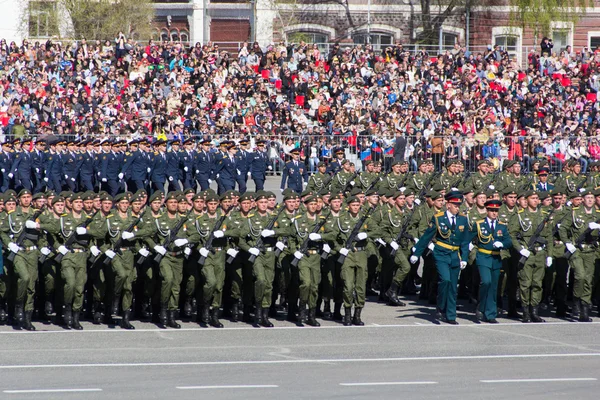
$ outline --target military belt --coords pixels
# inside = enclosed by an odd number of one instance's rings
[[[592,243],[588,244],[584,243],[580,245],[580,247],[582,250],[585,249],[591,249],[596,247],[597,245],[596,243]]]
[[[37,249],[37,246],[31,246],[29,247],[24,247],[23,250],[26,251],[32,251]]]
[[[264,250],[266,252],[272,252],[276,249],[273,247],[265,247]]]
[[[81,253],[86,251],[83,249],[71,249],[70,252],[75,253]]]
[[[183,251],[178,251],[176,252],[168,252],[169,255],[174,257],[179,256],[183,254]]]
[[[554,240],[554,245],[561,245],[564,243],[560,240]]]
[[[307,254],[312,255],[319,254],[319,251],[318,250],[310,249],[311,250],[306,250]]]
[[[435,241],[434,244],[447,249],[454,251],[458,251],[460,248],[459,246],[455,246],[444,243],[439,241]]]
[[[500,255],[500,251],[494,251],[478,248],[477,251],[484,254],[491,255]]]
[[[225,248],[221,247],[215,247],[211,250],[213,250],[213,252],[221,251]]]
[[[532,249],[536,252],[542,251],[545,250],[545,246],[540,246],[542,247],[535,247]]]
[[[365,247],[355,247],[351,249],[354,253],[355,252],[364,251],[365,249]]]
[[[130,247],[126,247],[122,248],[119,248],[119,251],[123,252],[124,251],[132,251],[132,248]]]

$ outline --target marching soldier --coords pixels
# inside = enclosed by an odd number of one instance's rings
[[[327,188],[332,179],[332,177],[328,174],[326,174],[326,164],[323,162],[319,162],[317,165],[317,169],[318,171],[314,174],[310,176],[306,190],[314,192],[318,192],[322,190]]]
[[[305,164],[299,160],[300,150],[299,148],[295,148],[290,151],[293,159],[287,163],[283,169],[280,189],[283,191],[286,187],[286,180],[287,182],[287,187],[293,190],[297,193],[301,193],[303,189],[308,183],[308,173]]]

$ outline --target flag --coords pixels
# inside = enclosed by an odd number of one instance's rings
[[[385,149],[385,155],[393,155],[394,153],[394,148],[392,147],[390,147]]]
[[[372,149],[368,148],[362,151],[361,150],[360,157],[361,161],[364,161],[371,160],[371,150]]]
[[[373,142],[372,146],[372,151],[376,153],[380,153],[383,151],[377,142]]]

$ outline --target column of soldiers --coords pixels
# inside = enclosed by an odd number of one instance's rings
[[[34,331],[33,319],[53,320],[68,329],[82,329],[81,318],[87,318],[96,324],[118,324],[124,329],[134,329],[131,318],[153,321],[163,327],[180,328],[179,319],[194,320],[204,326],[222,327],[222,313],[233,322],[244,321],[258,327],[272,327],[270,319],[282,316],[299,325],[319,326],[318,318],[340,321],[344,325],[363,325],[362,312],[368,295],[377,294],[379,301],[398,307],[405,306],[405,298],[416,293],[435,307],[436,318],[455,325],[458,297],[476,303],[476,319],[496,324],[499,313],[528,322],[543,322],[542,314],[554,306],[556,317],[591,321],[592,302],[598,298],[597,254],[600,225],[600,190],[596,189],[598,165],[592,163],[592,173],[581,176],[579,164],[569,163],[561,174],[552,178],[546,165],[534,163],[535,174],[523,176],[518,163],[506,161],[497,173],[487,161],[478,162],[476,173],[465,174],[461,163],[453,162],[438,174],[430,160],[423,160],[412,174],[406,162],[396,161],[386,173],[378,162],[366,162],[362,173],[339,150],[330,165],[319,164],[317,173],[306,179],[296,153],[286,167],[282,202],[278,204],[276,195],[260,188],[255,192],[236,192],[227,180],[247,178],[250,171],[228,171],[240,151],[235,143],[227,142],[218,161],[206,157],[203,162],[218,165],[205,179],[208,185],[214,176],[223,191],[220,195],[210,188],[175,190],[167,173],[164,185],[148,190],[146,179],[126,185],[136,189],[111,194],[108,189],[131,176],[100,172],[101,190],[55,190],[5,189],[0,202],[0,229],[4,266],[0,270],[0,321]],[[169,163],[166,144],[158,141],[152,163]],[[118,156],[122,142],[99,144],[108,148],[99,158]],[[45,156],[53,163],[62,150],[59,140]],[[113,159],[107,162],[105,171],[113,169]],[[81,170],[75,182],[81,184]]]

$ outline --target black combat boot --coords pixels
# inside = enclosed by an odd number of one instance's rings
[[[44,307],[44,312],[46,317],[49,317],[54,313],[52,301],[46,299]]]
[[[183,315],[187,318],[191,317],[192,313],[192,301],[191,297],[187,297],[185,300],[183,308]]]
[[[562,301],[557,301],[556,304],[556,309],[555,313],[557,318],[566,318],[568,310],[566,304]]]
[[[24,319],[24,307],[23,303],[17,303],[15,306],[14,318],[19,326],[22,326]]]
[[[255,327],[259,327],[262,325],[262,321],[263,315],[262,306],[259,304],[257,304],[255,308],[254,317],[254,321],[253,326]]]
[[[65,327],[65,328],[70,329],[73,323],[72,309],[72,305],[65,305],[63,312],[63,319]]]
[[[22,324],[23,329],[30,331],[35,331],[36,329],[32,324],[32,315],[33,311],[31,310],[24,312],[24,319],[23,326]]]
[[[306,303],[300,300],[298,318],[298,322],[302,324],[306,323],[307,319],[307,316]]]
[[[388,305],[395,306],[406,306],[406,304],[399,299],[398,296],[398,291],[399,287],[397,283],[393,282],[389,289],[385,293],[388,299]]]
[[[581,312],[581,300],[577,298],[574,298],[573,301],[572,313],[571,313],[573,317],[579,317]]]
[[[216,328],[222,328],[224,327],[222,323],[219,320],[219,307],[214,307],[211,314],[210,325]]]
[[[265,308],[263,309],[262,310],[262,326],[265,327],[269,328],[275,326],[270,322],[269,317],[269,309]]]
[[[343,320],[343,325],[346,326],[351,326],[352,324],[352,311],[351,307],[345,307],[345,314]]]
[[[581,310],[579,318],[580,323],[581,322],[592,322],[592,318],[589,317],[589,311],[590,305],[589,305],[584,302],[580,300],[581,304]]]
[[[231,322],[238,322],[239,316],[239,304],[238,300],[234,299],[231,310]]]
[[[532,321],[530,313],[529,308],[528,306],[524,306],[523,310],[522,321],[524,323],[528,323]]]
[[[72,311],[72,327],[77,330],[83,330],[83,328],[80,324],[79,318],[80,316],[80,311]]]
[[[115,297],[113,300],[111,310],[111,315],[116,316],[117,316],[119,312],[120,294],[119,296],[115,295]]]
[[[334,312],[332,318],[336,321],[342,321],[343,319],[341,312],[342,303],[335,303],[334,306]]]
[[[93,320],[93,324],[97,325],[101,324],[102,319],[101,308],[101,303],[98,301],[94,301],[93,305],[92,306]]]
[[[539,306],[531,306],[531,321],[537,323],[542,323],[546,321],[543,318],[539,317],[538,310],[539,310]]]
[[[2,324],[6,323],[7,317],[6,309],[5,305],[5,301],[4,299],[0,299],[0,324]]]
[[[308,312],[308,318],[306,323],[311,326],[315,327],[319,327],[321,325],[320,324],[316,319],[316,308],[310,308]]]
[[[332,316],[331,309],[331,303],[329,299],[325,298],[324,301],[323,315],[323,319],[327,320],[331,320]]]
[[[362,322],[361,318],[361,314],[362,308],[356,307],[355,310],[354,314],[353,321],[352,320],[353,325],[362,326],[364,326],[364,322]]]
[[[144,298],[142,303],[141,310],[141,316],[145,319],[150,319],[152,316],[151,304],[151,300],[148,298]]]
[[[164,327],[166,327],[167,326],[168,318],[167,304],[161,304],[161,306],[159,314],[159,318],[160,324]]]
[[[136,328],[130,323],[130,317],[131,311],[129,310],[124,310],[120,325],[122,329],[132,330]]]
[[[167,313],[168,322],[167,320],[167,326],[175,329],[179,329],[182,327],[176,322],[175,317],[175,310],[168,310]]]
[[[513,319],[520,319],[523,317],[518,313],[516,304],[509,302],[509,309],[507,315],[508,318]]]
[[[252,313],[253,311],[253,307],[248,305],[244,305],[243,308],[243,322],[248,323],[253,323]]]
[[[208,324],[210,319],[210,305],[203,305],[202,308],[200,318],[200,322],[205,323],[203,324]]]

